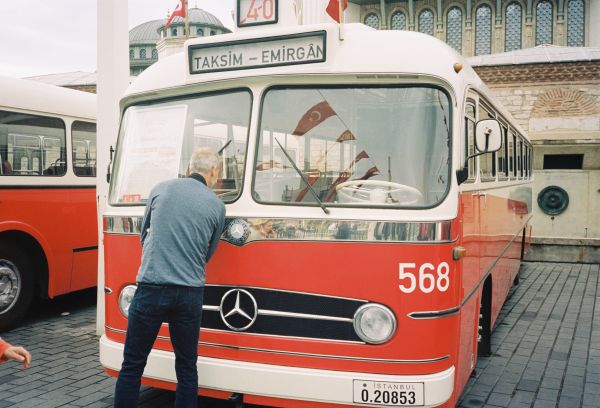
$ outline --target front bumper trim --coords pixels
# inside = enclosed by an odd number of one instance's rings
[[[353,404],[353,381],[357,379],[386,382],[423,382],[425,391],[424,407],[434,407],[446,402],[452,395],[455,373],[454,365],[444,371],[427,375],[394,375],[372,374],[282,366],[204,357],[199,357],[197,364],[199,375],[199,387],[237,393],[258,395],[275,398],[312,401],[339,404]],[[166,351],[153,349],[150,353],[143,377],[175,383],[174,354]],[[100,361],[103,367],[117,371],[121,368],[124,344],[110,340],[104,334],[100,340]]]

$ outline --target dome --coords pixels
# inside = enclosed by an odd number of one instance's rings
[[[166,24],[167,19],[162,19],[158,20],[154,20],[140,24],[129,31],[129,45],[140,44],[156,44],[160,39],[159,29]]]
[[[142,44],[156,44],[160,39],[160,32],[169,19],[165,19],[153,20],[139,25],[130,30],[129,35],[129,45]],[[189,14],[189,21],[190,25],[198,25],[220,29],[225,32],[230,32],[217,17],[206,11],[198,8],[191,8],[188,10]],[[171,25],[172,26],[183,25],[185,20],[181,17],[175,17]]]

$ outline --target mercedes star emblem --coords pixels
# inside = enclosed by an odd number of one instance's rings
[[[247,290],[241,289],[231,289],[223,295],[220,305],[220,314],[223,321],[228,328],[235,331],[244,331],[254,324],[257,318],[258,312],[257,304],[255,299]]]
[[[235,245],[243,245],[246,241],[250,233],[250,229],[247,222],[243,219],[238,218],[230,221],[225,229],[225,238]]]

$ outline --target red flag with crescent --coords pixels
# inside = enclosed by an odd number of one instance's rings
[[[340,6],[339,2],[343,0],[341,0],[330,0],[328,5],[326,9],[326,11],[333,19],[339,23],[341,22],[340,14],[339,12],[340,10]],[[344,0],[342,6],[345,11],[348,6],[348,0]]]
[[[185,18],[186,13],[186,9],[185,4],[186,0],[179,0],[179,2],[169,18],[167,22],[164,27],[163,31],[166,31],[167,29],[170,25],[175,17],[178,16]]]
[[[330,117],[336,115],[336,113],[326,101],[323,101],[313,106],[308,110],[307,110],[298,123],[292,134],[296,136],[302,136],[321,123]]]
[[[356,140],[355,136],[354,136],[350,130],[345,130],[336,140],[336,142],[340,142],[340,143],[345,141]]]

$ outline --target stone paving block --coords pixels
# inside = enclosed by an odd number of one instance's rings
[[[571,408],[580,406],[581,402],[581,397],[579,396],[569,396],[561,395],[561,396],[558,403],[558,408]]]
[[[556,403],[550,401],[540,400],[536,400],[533,405],[533,408],[556,408]]]
[[[72,402],[72,406],[73,405],[80,407],[87,407],[92,404],[112,395],[106,392],[98,391],[90,394],[84,397],[77,397],[77,399]]]
[[[507,407],[509,404],[511,400],[511,396],[509,395],[493,392],[489,395],[489,397],[486,403],[486,404],[499,407]]]

